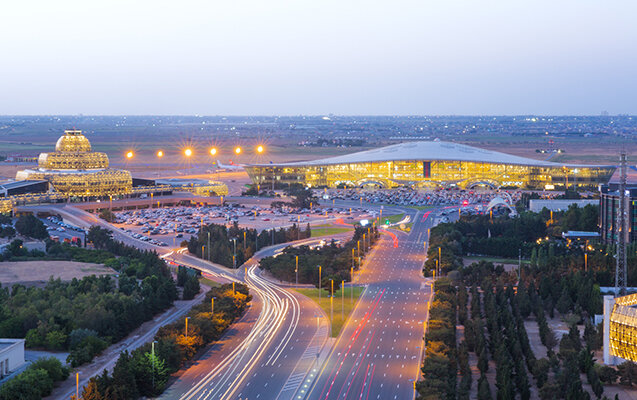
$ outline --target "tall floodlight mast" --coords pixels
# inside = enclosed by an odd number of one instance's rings
[[[626,244],[628,241],[628,236],[629,230],[627,226],[628,219],[626,214],[628,209],[627,204],[628,197],[626,195],[626,154],[623,150],[620,156],[620,175],[617,218],[615,223],[616,251],[615,295],[616,297],[626,295],[627,258],[626,257]]]

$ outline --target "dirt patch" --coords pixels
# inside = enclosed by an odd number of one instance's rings
[[[92,275],[115,275],[117,272],[111,268],[106,267],[101,264],[75,262],[67,261],[19,261],[17,262],[0,262],[0,282],[4,286],[11,286],[17,283],[23,284],[27,286],[38,286],[47,282],[50,277],[59,278],[63,281],[69,281],[75,278],[81,279],[81,278]]]

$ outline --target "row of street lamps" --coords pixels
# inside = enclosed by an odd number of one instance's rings
[[[191,148],[187,148],[183,150],[183,155],[188,158],[194,155],[194,150]],[[255,147],[255,152],[258,154],[263,154],[265,151],[265,145],[259,145]],[[241,146],[237,146],[233,149],[233,153],[238,156],[244,151]],[[211,147],[208,152],[212,156],[216,156],[220,151],[215,147]],[[128,150],[125,154],[126,159],[131,159],[135,156],[135,152],[132,150]],[[163,150],[158,150],[156,154],[157,158],[161,159],[165,154]]]

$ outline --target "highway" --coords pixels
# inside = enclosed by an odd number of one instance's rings
[[[286,290],[262,278],[257,267],[258,259],[272,254],[287,245],[272,246],[262,250],[246,263],[246,269],[232,270],[178,252],[174,252],[133,238],[90,214],[67,206],[55,206],[68,222],[80,226],[97,224],[114,231],[115,238],[138,247],[155,250],[170,260],[202,270],[217,280],[246,282],[254,299],[251,307],[241,320],[237,322],[223,338],[179,376],[160,398],[169,399],[349,399],[411,399],[414,395],[413,380],[418,378],[422,352],[423,322],[427,317],[427,304],[431,295],[431,283],[423,278],[421,269],[424,261],[424,243],[427,239],[427,229],[433,225],[429,212],[400,209],[410,214],[414,223],[409,234],[390,230],[382,236],[358,277],[358,282],[368,286],[324,363],[318,365],[318,354],[326,343],[328,330],[327,318],[314,302],[292,291]]]
[[[316,367],[317,355],[326,343],[329,327],[323,311],[311,300],[295,292],[280,288],[275,284],[260,277],[257,265],[260,258],[272,255],[291,243],[268,247],[260,251],[241,268],[233,270],[175,251],[153,245],[136,239],[89,213],[69,206],[33,206],[32,211],[50,211],[61,215],[67,222],[80,227],[98,225],[113,231],[114,238],[142,249],[155,250],[165,259],[197,269],[212,276],[212,280],[246,282],[253,297],[252,305],[242,319],[232,326],[229,332],[181,375],[164,393],[160,398],[171,399],[252,399],[267,398],[292,399],[298,391],[303,396],[305,392],[301,385],[312,367]],[[316,242],[320,239],[301,240],[297,245]],[[81,383],[86,383],[90,377],[84,376]]]
[[[404,400],[414,398],[414,379],[418,379],[423,345],[424,322],[427,318],[427,304],[432,294],[431,281],[422,277],[422,266],[425,260],[424,243],[428,239],[426,230],[432,226],[431,212],[411,211],[413,224],[410,234],[398,232],[382,235],[359,277],[359,282],[368,284],[349,320],[343,329],[306,398],[314,400],[341,399],[376,399],[387,400],[396,399]]]

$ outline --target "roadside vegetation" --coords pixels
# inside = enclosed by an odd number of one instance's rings
[[[334,298],[331,301],[329,295],[323,293],[319,302],[319,288],[295,288],[296,291],[306,296],[317,303],[324,311],[328,318],[333,315],[331,322],[331,337],[337,337],[358,300],[365,288],[357,286],[352,286],[345,288],[341,287],[341,282],[335,284]],[[337,286],[340,289],[336,290]]]
[[[311,237],[312,233],[309,223],[304,230],[295,224],[288,228],[275,229],[271,231],[264,230],[258,233],[256,229],[239,228],[237,221],[229,229],[225,225],[213,224],[205,225],[198,235],[193,235],[187,245],[189,252],[196,256],[230,268],[234,265],[239,266],[252,257],[256,250],[268,246]],[[236,245],[236,264],[233,264],[233,257]],[[207,247],[210,242],[210,248]]]
[[[231,324],[244,313],[251,299],[247,286],[237,284],[234,291],[231,283],[212,288],[207,292],[204,300],[187,314],[188,319],[187,332],[185,318],[161,328],[154,338],[155,345],[148,343],[130,353],[124,350],[121,354],[111,374],[104,370],[101,375],[91,378],[87,386],[82,389],[81,400],[108,399],[135,399],[159,396],[166,388],[171,374],[175,373],[187,362],[196,358],[200,351],[221,338]],[[211,298],[214,298],[214,313],[211,309]]]
[[[38,400],[51,394],[54,387],[60,382],[68,378],[69,374],[69,369],[63,366],[57,358],[51,357],[47,358],[41,358],[29,365],[26,370],[3,384],[0,388],[0,400]]]
[[[602,313],[602,298],[599,285],[612,285],[615,263],[613,246],[565,241],[559,235],[566,230],[597,230],[597,209],[591,205],[580,209],[572,208],[562,213],[536,213],[524,212],[517,218],[478,216],[462,217],[458,222],[441,224],[432,229],[425,272],[429,277],[440,252],[442,273],[448,276],[436,281],[436,289],[430,313],[429,327],[426,334],[427,348],[422,370],[424,378],[417,385],[419,399],[452,398],[455,390],[458,399],[468,399],[472,388],[478,399],[571,399],[604,398],[604,386],[618,382],[630,386],[637,384],[635,363],[627,362],[616,368],[597,364],[593,353],[602,346],[602,326],[593,325],[593,315]],[[537,324],[541,345],[547,350],[538,355],[531,349],[527,324]],[[517,259],[519,248],[526,261],[519,270],[506,271],[502,265],[493,265],[499,259]],[[635,247],[634,243],[629,251],[629,282],[635,282]],[[567,327],[568,333],[558,337],[551,326],[556,319]],[[475,359],[479,375],[477,382],[472,382],[469,358]],[[482,256],[479,261],[463,267],[463,256]],[[456,324],[464,327],[461,339],[455,339]],[[446,366],[445,374],[439,372]]]
[[[49,255],[42,254],[41,259],[53,258],[103,264],[120,272],[117,281],[111,276],[91,276],[66,282],[51,279],[44,288],[28,287],[17,284],[0,290],[0,337],[26,338],[26,347],[57,351],[69,351],[68,362],[74,367],[90,361],[111,344],[120,340],[141,324],[172,305],[177,296],[175,284],[164,262],[154,253],[142,251],[111,239],[110,232],[94,226],[87,235],[97,249],[89,250],[68,245],[49,242]]]
[[[327,290],[331,279],[338,285],[342,281],[351,281],[351,269],[357,270],[364,257],[371,249],[378,238],[378,231],[375,226],[367,228],[356,225],[352,239],[341,245],[332,240],[329,244],[320,247],[312,248],[308,246],[288,247],[275,257],[265,257],[260,262],[260,268],[267,271],[275,278],[283,281],[296,282],[296,259],[298,255],[298,282],[302,284],[312,284],[319,288],[319,266],[321,266],[321,287]]]

